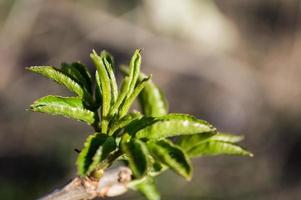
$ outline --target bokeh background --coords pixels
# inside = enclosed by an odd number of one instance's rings
[[[135,48],[143,48],[143,72],[153,73],[153,78],[167,94],[171,111],[188,113],[209,121],[223,131],[245,135],[244,145],[255,154],[255,158],[227,157],[207,157],[194,160],[194,176],[191,182],[186,182],[169,171],[156,180],[164,199],[265,199],[299,199],[301,195],[301,59],[300,0],[252,0],[248,1],[230,0],[172,0],[101,0],[0,0],[0,199],[35,199],[68,182],[76,173],[74,164],[76,157],[75,148],[80,148],[84,140],[93,130],[84,124],[65,119],[25,111],[33,100],[48,94],[70,95],[65,89],[48,80],[24,70],[25,66],[40,65],[51,65],[58,66],[62,61],[69,62],[79,60],[86,64],[93,70],[89,56],[92,49],[99,51],[103,49],[109,50],[115,57],[118,64],[127,63]],[[143,199],[139,194],[129,192],[124,196],[114,199]]]

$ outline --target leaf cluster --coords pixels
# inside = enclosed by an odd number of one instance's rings
[[[122,68],[124,77],[119,88],[116,80],[114,59],[107,51],[103,51],[99,54],[93,51],[90,56],[96,68],[94,78],[85,65],[79,62],[69,63],[63,63],[60,68],[49,66],[34,66],[26,69],[44,76],[64,86],[72,92],[75,96],[65,97],[50,95],[36,100],[29,108],[33,111],[62,116],[85,122],[93,127],[95,132],[87,138],[76,162],[79,176],[89,176],[97,179],[101,177],[103,171],[118,160],[122,161],[131,168],[133,175],[133,180],[130,184],[130,188],[142,192],[148,199],[153,200],[161,198],[154,184],[154,177],[169,169],[188,180],[192,178],[191,158],[203,156],[224,154],[233,155],[242,155],[251,156],[252,154],[236,144],[243,137],[218,132],[216,128],[207,122],[186,114],[174,113],[168,113],[167,101],[160,89],[151,81],[151,76],[147,76],[140,72],[141,62],[140,50],[136,50],[127,66]],[[141,112],[129,110],[137,97],[141,108]]]

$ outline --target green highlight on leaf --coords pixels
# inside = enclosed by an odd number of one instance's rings
[[[146,80],[139,82],[144,84],[139,84],[136,89],[136,85],[140,71],[141,62],[141,58],[140,51],[142,50],[136,50],[134,54],[131,59],[128,76],[126,76],[122,82],[120,90],[120,93],[116,101],[113,105],[110,112],[110,116],[112,116],[117,113],[118,109],[122,110],[119,113],[121,118],[125,115],[129,108],[131,104],[132,103],[143,88]],[[132,93],[134,92],[135,94]]]
[[[40,74],[48,78],[53,80],[61,85],[63,85],[71,91],[78,95],[81,98],[83,98],[85,93],[83,88],[76,82],[71,78],[60,70],[54,67],[50,66],[33,66],[25,69],[29,69],[27,70]]]
[[[130,107],[133,103],[136,98],[143,89],[144,88],[146,83],[151,79],[151,76],[148,77],[144,79],[139,83],[138,84],[131,95],[126,99],[123,105],[120,110],[120,117],[123,117],[128,111]]]
[[[192,148],[198,145],[207,141],[217,134],[214,130],[213,132],[205,132],[192,135],[184,135],[179,137],[177,144],[178,145],[184,150],[187,152],[188,151]]]
[[[240,135],[236,135],[225,133],[217,133],[219,134],[215,134],[212,138],[211,136],[210,140],[220,141],[232,143],[236,143],[241,141],[245,138],[244,137]]]
[[[39,112],[46,113],[53,115],[58,115],[77,120],[86,122],[90,125],[92,125],[95,121],[95,113],[89,110],[85,109],[84,105],[82,101],[82,100],[77,97],[67,97],[51,96],[51,95],[39,99],[34,102],[30,107],[30,110],[35,112]]]
[[[141,141],[138,139],[131,139],[127,141],[122,140],[120,146],[121,144],[121,149],[123,153],[127,156],[129,162],[129,166],[131,169],[135,178],[140,178],[147,174],[150,163],[149,162],[148,155],[148,151],[145,143]]]
[[[127,91],[127,97],[129,97],[131,95],[135,88],[136,84],[137,81],[140,73],[141,61],[141,53],[140,55],[141,50],[140,49],[136,49],[131,59],[129,66],[129,78],[130,82],[129,87]]]
[[[241,147],[235,144],[229,143],[227,142],[210,140],[206,142],[198,145],[193,148],[186,153],[190,156],[188,157],[195,157],[211,155],[232,155],[251,156],[252,158],[253,154]]]
[[[125,77],[122,82],[121,85],[121,87],[119,95],[116,101],[111,108],[110,115],[111,116],[112,116],[116,113],[117,113],[118,110],[122,103],[126,97],[127,96],[127,92],[130,82],[130,81],[129,77]]]
[[[103,50],[100,56],[103,62],[107,72],[110,80],[110,84],[112,92],[112,103],[115,103],[117,99],[118,95],[118,89],[116,80],[114,72],[113,68],[114,70],[113,58],[107,51]]]
[[[102,97],[102,93],[100,80],[98,73],[96,71],[95,76],[96,83],[95,90],[95,95],[94,93],[96,105],[97,108],[101,107],[103,99]]]
[[[175,136],[182,135],[189,135],[201,133],[206,132],[214,132],[216,129],[211,125],[205,121],[197,119],[194,117],[189,115],[183,114],[171,113],[173,114],[169,114],[159,117],[149,117],[141,120],[147,121],[143,124],[142,122],[141,124],[137,123],[137,127],[131,127],[136,132],[132,133],[138,138],[158,139]]]
[[[167,114],[168,110],[168,104],[166,99],[164,95],[158,87],[151,81],[147,82],[149,83],[146,83],[144,88],[141,92],[139,96],[139,100],[143,113],[147,116],[152,116],[156,117],[161,116]]]
[[[223,155],[221,154],[230,155],[238,155],[253,156],[252,154],[243,148],[238,145],[232,144],[242,140],[244,137],[236,135],[222,133],[210,132],[206,132],[208,133],[203,133],[192,135],[181,136],[177,144],[191,157],[203,156],[208,155]]]
[[[156,117],[164,115],[168,113],[168,104],[167,100],[161,90],[154,84],[152,80],[149,80],[145,85],[138,97],[140,106],[141,106],[142,111],[145,116],[152,116]],[[128,75],[129,73],[129,68],[124,65],[122,65],[120,69],[124,73],[122,74]],[[140,72],[139,79],[141,81],[147,77],[145,74],[141,73]]]
[[[182,176],[188,180],[190,180],[192,175],[192,169],[190,161],[188,157],[185,153],[186,152],[182,151],[180,147],[167,140],[160,140],[158,141],[149,141],[147,142],[147,146],[153,157],[161,162],[166,165],[170,167],[173,171]]]
[[[101,88],[102,99],[101,116],[102,117],[101,126],[103,132],[106,132],[108,127],[108,114],[110,109],[111,103],[111,85],[110,80],[106,67],[102,58],[94,51],[90,54],[90,56],[96,67],[99,78],[98,87]]]

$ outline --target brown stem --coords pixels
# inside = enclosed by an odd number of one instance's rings
[[[112,169],[106,171],[103,175],[98,181],[85,177],[86,178],[77,177],[75,178],[63,188],[56,190],[49,194],[39,199],[41,200],[86,200],[93,199],[97,197],[109,197],[118,196],[124,194],[128,189],[128,184],[131,180],[132,173],[130,169],[126,167],[120,167]]]

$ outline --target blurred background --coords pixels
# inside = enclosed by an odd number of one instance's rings
[[[300,0],[253,0],[249,1],[225,0],[172,0],[101,0],[0,0],[0,199],[35,199],[65,184],[76,174],[74,163],[77,155],[74,149],[81,148],[84,140],[93,130],[83,123],[43,114],[24,111],[34,100],[48,94],[70,95],[65,89],[48,80],[24,70],[25,66],[40,65],[50,65],[59,66],[61,62],[69,62],[79,60],[94,70],[88,57],[91,50],[110,50],[118,64],[127,64],[135,48],[143,48],[143,72],[154,74],[153,78],[166,93],[170,104],[170,111],[188,113],[209,121],[221,130],[245,135],[243,144],[255,154],[255,158],[246,158],[225,156],[215,157],[206,157],[194,160],[194,177],[189,183],[170,172],[165,173],[156,180],[164,199],[274,199],[299,199],[301,195],[301,65]],[[114,199],[143,199],[138,193],[129,192],[124,196]]]

